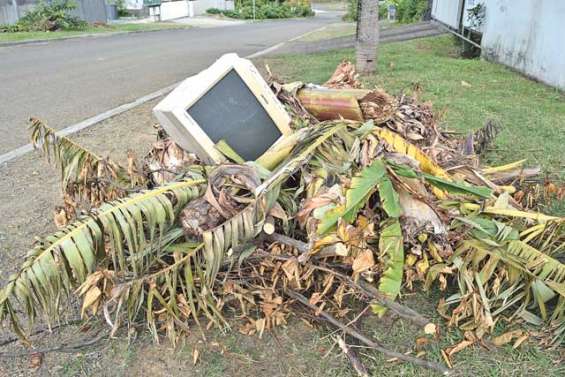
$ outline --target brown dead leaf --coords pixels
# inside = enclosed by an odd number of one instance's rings
[[[496,346],[501,346],[506,344],[512,341],[513,338],[517,338],[522,336],[523,332],[520,330],[513,330],[515,331],[510,331],[503,334],[492,339],[492,343]]]
[[[365,249],[354,259],[352,267],[354,274],[358,274],[369,269],[375,265],[372,249]]]
[[[430,338],[426,337],[419,337],[421,338],[417,338],[415,342],[415,349],[417,350],[421,350],[422,348],[430,343]]]
[[[94,315],[96,313],[97,303],[102,293],[100,289],[96,286],[92,286],[86,293],[84,297],[83,303],[81,311],[81,317],[85,318],[85,314],[89,307],[93,307],[93,311]]]
[[[473,344],[474,342],[467,340],[463,340],[454,346],[450,347],[445,350],[446,355],[451,358],[455,353],[459,352],[464,349]]]
[[[517,339],[516,340],[513,346],[513,350],[521,346],[520,345],[529,337],[529,334],[526,333]]]
[[[29,368],[35,371],[41,367],[43,360],[43,358],[44,354],[40,352],[35,352],[30,355],[30,359]]]

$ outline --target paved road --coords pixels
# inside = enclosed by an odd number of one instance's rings
[[[16,46],[0,48],[0,155],[27,143],[26,120],[31,116],[39,117],[55,128],[60,129],[135,99],[176,82],[206,67],[223,53],[236,52],[241,56],[248,55],[338,20],[338,13],[327,12],[310,19],[298,19],[255,23],[210,29],[174,30],[47,42],[42,44]]]

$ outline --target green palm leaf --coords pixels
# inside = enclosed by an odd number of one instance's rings
[[[378,289],[388,297],[393,300],[399,295],[402,283],[404,262],[403,237],[399,220],[395,219],[391,222],[382,224],[381,232],[379,242],[379,249],[381,258],[384,259],[384,270],[380,278]],[[383,315],[387,309],[375,303],[372,307],[373,312],[379,315]]]
[[[394,189],[391,181],[388,176],[384,162],[380,159],[376,159],[351,180],[351,186],[346,193],[346,201],[345,205],[339,206],[327,212],[318,225],[318,234],[323,234],[329,231],[338,222],[339,218],[343,218],[346,222],[351,222],[356,218],[357,214],[372,194],[378,189],[383,209],[384,209],[388,216],[396,218],[400,216],[401,210],[398,195]]]

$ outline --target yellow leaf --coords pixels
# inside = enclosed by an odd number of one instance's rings
[[[384,128],[375,128],[375,132],[378,137],[384,140],[398,153],[404,154],[418,161],[420,165],[420,169],[425,172],[446,180],[451,181],[451,178],[449,174],[416,146],[410,143],[396,133]],[[435,187],[431,190],[439,199],[443,199],[447,196],[445,192]]]
[[[417,256],[413,254],[409,254],[406,258],[405,260],[405,264],[409,266],[413,266],[416,262],[417,260]]]
[[[499,172],[502,172],[515,169],[520,167],[526,162],[526,158],[512,163],[500,166],[487,168],[483,168],[482,171],[483,174],[491,174]]]
[[[529,212],[517,210],[500,208],[491,207],[487,207],[482,211],[485,213],[496,215],[511,217],[524,218],[532,219],[541,222],[553,221],[554,220],[561,221],[565,220],[564,218],[555,217],[536,212]]]
[[[427,256],[424,252],[424,258],[417,263],[416,264],[416,268],[420,274],[421,273],[424,274],[428,270],[430,266],[427,257]]]

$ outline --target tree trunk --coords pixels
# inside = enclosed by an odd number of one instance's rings
[[[378,0],[359,0],[356,42],[356,67],[358,72],[363,75],[367,75],[376,72],[376,67],[377,49],[379,40],[378,15]]]

